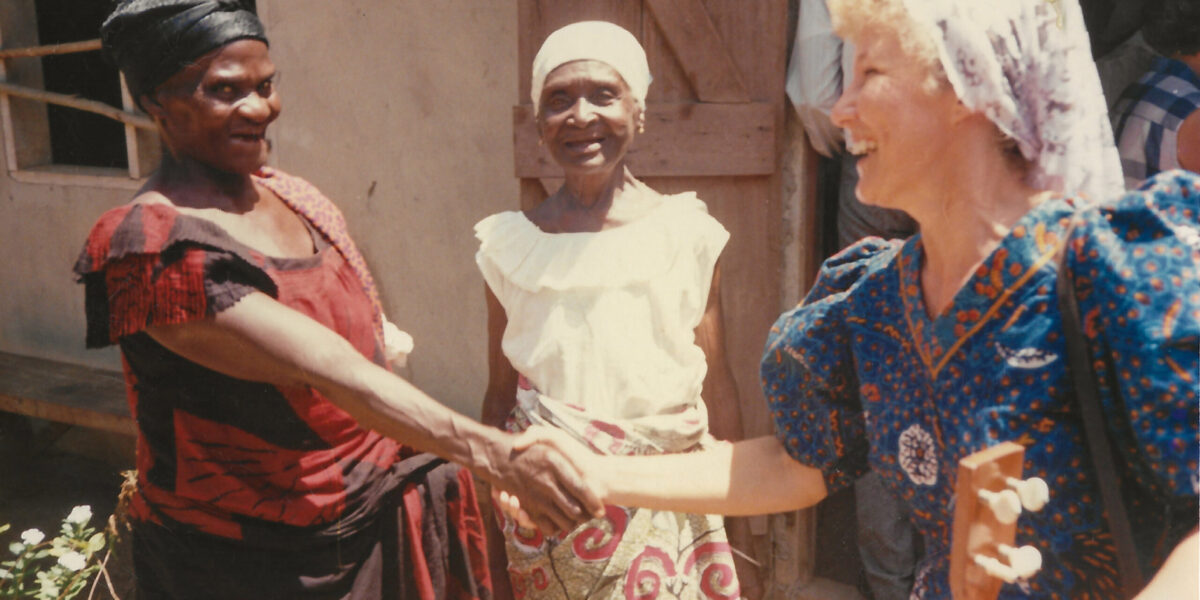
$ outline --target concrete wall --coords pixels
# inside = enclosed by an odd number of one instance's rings
[[[0,181],[0,245],[4,258],[0,263],[0,350],[112,368],[120,367],[116,351],[84,351],[83,289],[74,283],[71,270],[93,221],[107,208],[119,204],[128,198],[130,191],[87,187],[18,183],[4,176]]]
[[[279,71],[284,113],[269,134],[276,148],[271,164],[312,181],[340,206],[379,283],[389,317],[416,338],[416,350],[410,359],[410,375],[416,384],[459,411],[476,417],[486,382],[486,331],[483,284],[474,264],[473,223],[491,213],[517,206],[518,186],[513,174],[511,105],[516,101],[516,4],[504,0],[258,0],[272,43],[271,55]],[[0,350],[118,368],[116,352],[83,350],[83,290],[72,282],[70,270],[90,226],[99,213],[128,199],[130,191],[75,185],[25,184],[0,174],[0,331]]]
[[[0,324],[0,350],[107,366],[116,365],[116,352],[85,352],[83,346],[84,329],[82,292],[70,273],[92,221],[104,208],[114,205],[129,194],[128,190],[105,188],[22,183],[8,177],[8,164],[0,172],[0,257]],[[44,106],[31,101],[14,99],[7,104],[14,131],[3,131],[5,139],[21,140],[12,153],[2,152],[4,162],[38,163],[49,159]],[[0,42],[5,48],[37,45],[33,0],[8,0],[0,3]],[[0,69],[4,80],[32,87],[42,87],[40,61],[24,59],[4,62]]]

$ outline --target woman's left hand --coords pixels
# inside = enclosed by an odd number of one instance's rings
[[[606,486],[593,484],[593,479],[603,479],[595,477],[598,473],[600,456],[594,452],[581,442],[562,431],[552,427],[541,425],[533,425],[518,435],[513,445],[513,451],[519,451],[527,449],[539,444],[545,444],[565,455],[587,478],[589,483],[603,500],[607,490]]]

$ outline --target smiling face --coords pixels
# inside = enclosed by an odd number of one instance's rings
[[[540,100],[538,124],[540,137],[554,159],[568,175],[607,172],[620,164],[632,142],[636,131],[644,123],[644,115],[625,81],[611,66],[599,61],[582,60],[566,63],[556,68],[547,75]]]
[[[937,79],[927,61],[912,57],[904,50],[894,29],[879,24],[863,29],[855,55],[853,79],[831,112],[833,122],[848,131],[848,150],[859,156],[856,195],[866,204],[912,211],[915,202],[925,201],[929,186],[936,184],[940,167],[945,163],[947,147],[955,134],[955,123],[963,111],[951,85]]]
[[[267,126],[277,118],[281,110],[281,102],[274,85],[275,68],[269,57],[266,44],[257,40],[238,40],[210,52],[173,76],[142,101],[146,109],[158,123],[164,141],[176,160],[197,162],[219,171],[234,174],[251,174],[266,163],[270,148],[265,136]]]

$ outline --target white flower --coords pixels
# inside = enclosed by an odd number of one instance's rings
[[[41,586],[40,591],[42,595],[41,597],[46,597],[57,598],[60,594],[60,590],[53,578],[48,577],[39,579]]]
[[[92,518],[92,512],[89,505],[80,505],[74,507],[71,512],[66,518],[66,522],[82,525],[87,523]]]
[[[78,571],[86,567],[87,561],[86,557],[78,552],[74,551],[70,551],[60,556],[57,562],[64,567],[73,572]]]
[[[0,580],[9,579],[13,578],[11,572],[5,569],[0,568]]]
[[[21,533],[21,538],[24,544],[32,546],[41,543],[45,538],[44,533],[39,530],[34,528],[35,529],[27,529]]]

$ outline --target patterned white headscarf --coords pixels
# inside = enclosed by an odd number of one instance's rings
[[[917,25],[926,28],[954,90],[967,107],[985,114],[1001,131],[1016,141],[1023,156],[1033,164],[1027,184],[1069,195],[1083,194],[1093,203],[1123,192],[1121,169],[1100,84],[1078,0],[902,0]]]
[[[595,60],[608,64],[621,76],[629,87],[639,108],[645,110],[645,99],[652,79],[645,52],[635,36],[620,26],[605,21],[582,21],[562,27],[549,35],[534,58],[532,69],[531,98],[537,115],[542,90],[546,77],[558,66],[578,60]]]

